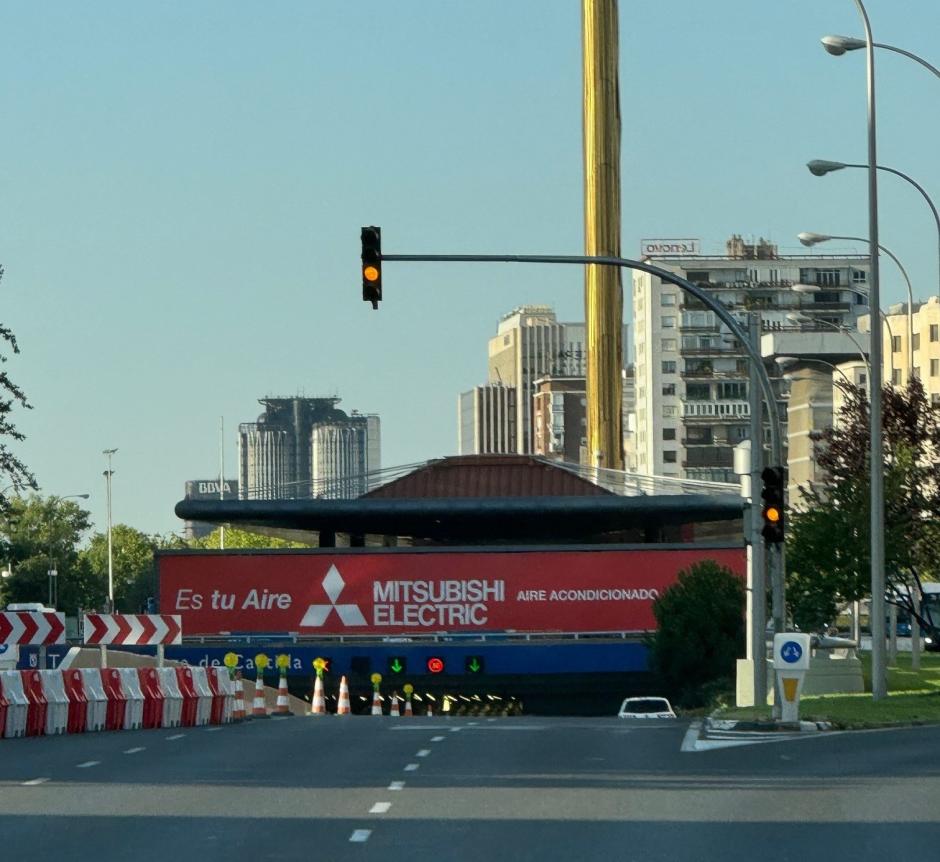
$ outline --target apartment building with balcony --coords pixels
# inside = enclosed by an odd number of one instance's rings
[[[704,304],[653,275],[636,272],[633,277],[633,334],[636,399],[636,459],[638,472],[680,478],[713,481],[738,481],[733,469],[733,447],[749,437],[748,358],[743,346]],[[868,256],[860,255],[779,254],[777,246],[764,240],[749,244],[736,234],[726,244],[726,255],[662,256],[652,261],[709,291],[746,330],[750,314],[758,314],[762,331],[813,329],[856,328],[858,315],[867,311]],[[766,361],[771,375],[780,378],[773,356]]]

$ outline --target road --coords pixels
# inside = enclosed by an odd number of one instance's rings
[[[126,732],[24,740],[0,740],[0,845],[4,858],[199,862],[222,860],[568,860],[723,860],[934,859],[940,846],[940,727],[832,735],[823,733],[740,746],[723,733],[723,747],[682,752],[695,735],[687,722],[635,725],[616,719],[323,717],[260,721],[221,728]]]

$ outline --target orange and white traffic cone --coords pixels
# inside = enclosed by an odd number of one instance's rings
[[[347,681],[345,676],[341,677],[337,710],[336,715],[351,715],[351,710],[349,691]]]
[[[429,718],[433,716],[433,713],[432,704],[428,701],[426,714]]]
[[[410,697],[406,697],[404,709],[404,716],[413,716],[413,711],[411,699]]]
[[[390,711],[389,715],[393,717],[400,717],[399,702],[397,691],[392,693]]]
[[[252,713],[252,718],[265,718],[269,717],[266,708],[264,689],[263,675],[259,669],[256,681],[255,690]]]
[[[371,711],[371,715],[376,716],[374,715],[383,716],[382,699],[378,689],[379,688],[375,688]]]
[[[326,710],[323,681],[321,677],[317,675],[315,683],[310,715],[326,715]]]
[[[282,673],[279,679],[279,683],[278,694],[276,704],[275,714],[279,716],[291,716],[289,705],[288,690],[286,674]]]
[[[247,719],[244,696],[244,687],[242,678],[239,671],[235,680],[235,690],[233,708],[233,721],[242,721]]]

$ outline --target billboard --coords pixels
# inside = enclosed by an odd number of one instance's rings
[[[701,254],[700,248],[701,244],[700,239],[641,239],[640,253],[642,257],[651,256],[665,256],[669,257],[684,256],[695,256]]]
[[[656,627],[651,606],[658,595],[675,582],[679,571],[698,561],[712,559],[743,576],[746,570],[744,548],[645,548],[639,549],[488,551],[373,551],[342,553],[324,551],[163,553],[158,556],[161,613],[180,614],[186,636],[243,632],[287,632],[311,636],[319,634],[400,635],[447,632],[555,632],[646,631]]]
[[[216,479],[190,480],[186,482],[184,495],[186,499],[229,500],[238,499],[238,479],[223,479],[222,484],[222,496],[220,496],[220,480]]]

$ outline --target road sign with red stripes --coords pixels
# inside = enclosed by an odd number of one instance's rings
[[[84,618],[84,642],[89,645],[150,645],[171,644],[178,645],[182,643],[181,615],[132,615],[110,614],[86,614]]]
[[[65,617],[64,613],[32,611],[9,611],[0,613],[0,645],[52,645],[65,643]]]

